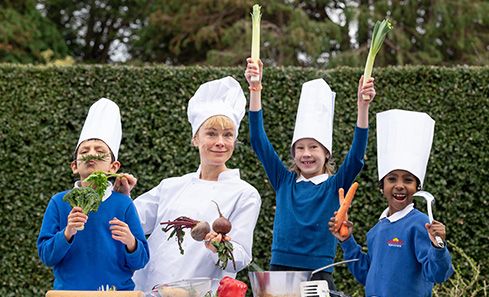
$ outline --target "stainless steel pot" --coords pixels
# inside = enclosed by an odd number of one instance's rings
[[[334,266],[351,262],[358,261],[358,259],[352,259],[330,264],[313,271],[269,271],[249,272],[248,274],[254,297],[301,297],[300,286],[301,282],[309,281],[312,275],[318,272]]]

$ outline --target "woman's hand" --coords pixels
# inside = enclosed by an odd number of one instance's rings
[[[88,217],[87,215],[83,213],[82,209],[79,207],[74,207],[70,212],[67,218],[67,225],[64,232],[65,237],[68,242],[70,242],[73,236],[77,233],[80,228],[83,228],[84,225],[87,221]]]
[[[223,234],[219,234],[213,231],[211,231],[205,236],[204,241],[205,247],[210,250],[214,253],[217,253],[217,250],[212,243],[213,242],[220,242],[224,240],[225,241],[229,241],[232,239],[228,236],[224,236],[224,239],[222,235]]]
[[[127,173],[121,173],[122,176],[116,178],[113,189],[117,192],[130,196],[130,193],[137,183],[137,179],[132,175]]]
[[[245,73],[245,77],[248,83],[251,88],[259,88],[261,85],[263,68],[263,64],[261,60],[260,60],[256,63],[250,58],[249,58],[245,61],[247,61],[247,67]],[[254,81],[252,81],[251,78],[253,76],[258,76],[260,80]]]
[[[131,231],[128,225],[124,222],[114,217],[113,219],[109,221],[111,233],[112,233],[112,238],[125,244],[128,252],[131,253],[136,249],[136,240]]]

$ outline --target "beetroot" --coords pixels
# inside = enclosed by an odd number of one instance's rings
[[[199,241],[204,240],[205,236],[211,231],[209,223],[205,221],[199,221],[183,216],[182,216],[172,221],[161,222],[160,225],[167,225],[162,229],[165,233],[173,229],[168,238],[169,239],[175,235],[176,235],[179,248],[182,255],[184,254],[184,251],[182,245],[185,233],[184,228],[191,228],[191,235],[194,240]]]
[[[214,221],[212,225],[212,229],[217,233],[224,235],[230,232],[232,228],[231,222],[226,218],[223,216],[221,212],[218,204],[214,201],[211,201],[215,203],[219,214],[219,218],[218,218]]]
[[[198,241],[202,241],[204,240],[206,235],[211,231],[210,225],[208,222],[204,221],[199,221],[195,226],[191,228],[191,235],[194,240]]]
[[[234,268],[236,271],[236,265],[233,253],[233,247],[232,243],[227,240],[225,235],[231,231],[232,227],[231,222],[226,218],[222,214],[220,210],[219,206],[216,201],[211,200],[216,204],[219,215],[219,217],[214,221],[212,225],[212,229],[217,233],[222,235],[222,241],[218,242],[212,241],[212,245],[216,248],[218,255],[218,260],[216,264],[219,267],[224,270],[226,267],[229,260],[231,260]]]

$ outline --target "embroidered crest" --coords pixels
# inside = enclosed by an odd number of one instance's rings
[[[388,246],[395,247],[399,247],[400,249],[404,243],[404,241],[399,239],[396,237],[392,239],[387,241],[388,245]]]

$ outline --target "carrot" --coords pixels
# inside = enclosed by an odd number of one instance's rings
[[[342,188],[339,189],[340,207],[335,217],[336,218],[335,227],[335,231],[339,233],[343,237],[348,235],[348,228],[342,224],[343,222],[348,220],[348,216],[347,212],[351,204],[356,191],[358,187],[358,182],[354,182],[348,191],[345,198],[344,193],[344,189]]]

